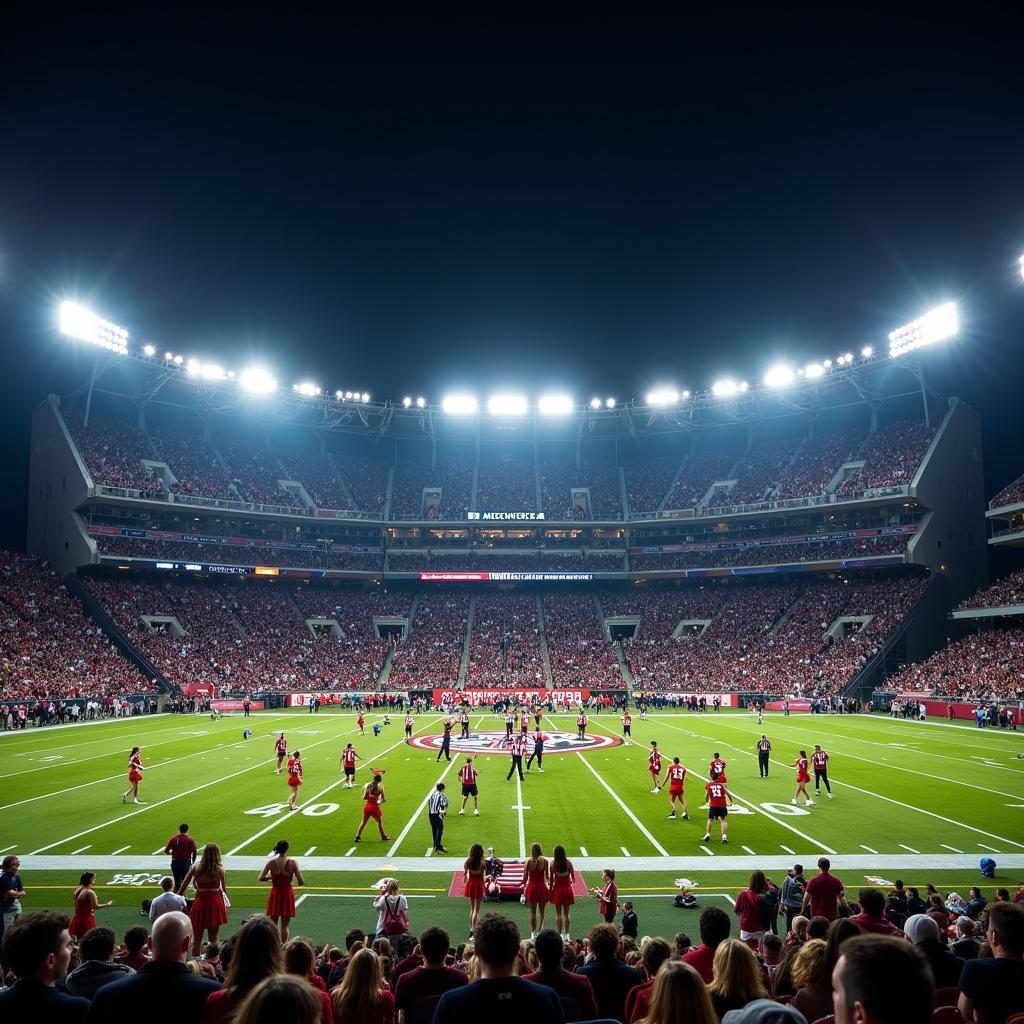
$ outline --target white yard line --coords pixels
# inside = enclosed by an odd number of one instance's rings
[[[387,853],[388,858],[395,856],[398,849],[413,827],[428,803],[430,796],[435,790],[437,782],[443,781],[448,773],[457,762],[454,757],[451,761],[447,762],[440,776],[434,781],[393,843]]]
[[[516,772],[516,787],[517,801],[518,827],[519,859],[525,858],[525,831],[524,812],[522,793],[522,781]]]
[[[982,843],[976,844],[981,848],[987,850],[991,852],[997,853],[1002,852],[997,849]],[[1021,845],[1019,844],[1013,844],[1016,845]]]
[[[267,833],[278,828],[284,823],[303,811],[307,807],[312,805],[325,795],[344,783],[347,779],[343,776],[306,800],[292,811],[287,812],[283,817],[278,818],[249,838],[233,848],[225,856],[233,855]],[[404,734],[401,739],[384,750],[374,755],[373,760],[379,760],[388,753],[405,744]],[[326,739],[307,745],[311,748],[325,742],[336,742],[339,737],[333,736]],[[440,721],[438,717],[433,721]],[[449,763],[449,768],[454,761]]]
[[[580,852],[583,857],[585,857],[589,856],[585,847],[580,847]]]
[[[80,848],[71,852],[72,856],[80,854],[91,848],[91,844],[88,844]]]
[[[623,846],[624,847],[620,847],[621,850],[624,856],[628,858],[630,857],[629,851]]]
[[[353,846],[346,852],[345,857],[349,857],[355,852],[356,848],[357,847]]]
[[[921,852],[907,845],[900,843],[902,844],[897,844],[903,849],[913,854],[918,854]]]
[[[424,855],[426,857],[430,857],[432,856],[434,852],[434,848],[429,846]]]
[[[151,856],[159,855],[165,852],[166,847],[162,847],[152,852]]]
[[[878,855],[878,851],[874,849],[863,844],[859,844],[861,848],[872,854]]]
[[[938,844],[943,848],[955,853],[960,854],[964,851],[943,843]]]
[[[748,846],[743,845],[742,849],[752,856],[756,856],[756,853]]]
[[[114,851],[112,855],[116,855],[120,854],[129,849],[131,844],[127,845]]]
[[[715,856],[714,852],[709,848],[705,845],[701,845],[699,848],[708,856]]]
[[[307,857],[311,856],[317,848],[316,846],[312,846],[305,852],[304,856]]]
[[[780,848],[788,853],[793,856],[797,856],[794,850],[784,845],[780,844]]]

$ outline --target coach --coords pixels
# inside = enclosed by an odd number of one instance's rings
[[[438,782],[428,801],[428,816],[431,827],[433,839],[433,845],[435,852],[443,853],[447,852],[442,843],[444,816],[449,804],[448,800],[445,794],[445,786],[444,782]]]

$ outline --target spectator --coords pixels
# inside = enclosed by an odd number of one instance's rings
[[[175,884],[174,879],[169,876],[164,876],[160,882],[161,894],[151,901],[149,911],[149,920],[154,923],[162,914],[169,912],[185,912],[187,907],[187,901],[185,897],[180,895],[174,891]]]
[[[375,935],[400,934],[402,923],[407,922],[408,901],[405,895],[401,893],[400,886],[396,879],[390,879],[384,891],[373,901],[373,907],[378,913]],[[397,929],[392,932],[386,929]],[[403,930],[408,931],[407,927]]]
[[[692,948],[692,939],[685,933],[679,932],[674,936],[673,943],[673,954],[676,959],[682,959]]]
[[[445,992],[468,984],[468,978],[464,972],[453,967],[447,966],[445,961],[450,947],[450,939],[448,933],[439,927],[431,926],[420,935],[419,946],[423,964],[398,974],[397,983],[393,985],[396,1009],[409,1019],[410,1012],[418,1000],[438,997]],[[403,965],[399,964],[396,971]]]
[[[748,888],[737,895],[733,911],[738,916],[740,939],[744,941],[758,941],[765,930],[762,925],[759,901],[762,894],[768,893],[768,884],[764,871],[754,870],[751,875]]]
[[[17,980],[12,987],[0,991],[0,1017],[6,1021],[35,1021],[50,1024],[79,1024],[89,1007],[88,1000],[71,996],[59,991],[56,986],[67,973],[74,947],[68,930],[69,918],[50,911],[40,911],[21,916],[6,929],[4,936],[4,958]]]
[[[627,1024],[647,1015],[655,979],[662,965],[671,958],[672,949],[664,939],[652,938],[645,942],[641,951],[641,963],[645,979],[642,983],[633,988],[627,995],[625,1009]]]
[[[970,898],[967,903],[965,910],[966,914],[973,920],[977,920],[978,917],[987,904],[987,900],[982,894],[979,888],[975,886],[970,888]]]
[[[815,916],[810,919],[807,929],[807,937],[809,940],[814,939],[819,939],[826,940],[829,933],[831,922],[823,916]]]
[[[331,991],[331,1000],[336,1024],[387,1024],[394,1019],[395,999],[385,983],[379,957],[372,949],[363,948],[354,953],[350,960],[340,985]]]
[[[197,848],[194,840],[189,834],[189,825],[183,822],[179,827],[179,832],[169,839],[164,851],[171,856],[171,869],[176,889],[180,887],[189,869],[196,860]]]
[[[539,969],[523,976],[525,980],[551,988],[558,995],[567,1021],[595,1019],[599,1016],[593,988],[588,977],[564,969],[562,961],[566,948],[560,935],[553,929],[544,929],[536,936],[534,947],[539,963]]]
[[[149,1024],[181,1024],[182,1020],[196,1021],[201,1017],[208,996],[222,988],[218,982],[194,976],[185,965],[192,938],[191,921],[183,914],[175,912],[162,915],[154,925],[150,940],[153,958],[136,973],[103,986],[95,995],[85,1019],[91,1024],[136,1024],[142,1018]]]
[[[828,953],[828,971],[830,977],[840,955],[840,948],[847,940],[863,933],[849,918],[839,918],[832,922],[828,929],[827,937]]]
[[[274,975],[260,982],[240,1006],[233,1024],[316,1024],[321,1018],[321,1005],[314,990],[300,979],[286,975]]]
[[[958,1006],[965,1021],[983,1019],[989,1024],[1003,1024],[1007,1017],[1024,1010],[1024,909],[1020,905],[1000,902],[992,905],[988,912],[987,940],[992,951],[992,957],[967,961],[964,966],[959,983],[961,994]]]
[[[800,949],[793,964],[792,977],[796,992],[791,1005],[805,1015],[808,1021],[814,1021],[833,1013],[832,984],[828,961],[828,946],[826,942],[815,939],[807,942]]]
[[[729,937],[731,927],[729,918],[724,911],[716,907],[708,907],[702,913],[699,920],[699,929],[701,945],[692,949],[683,956],[683,960],[697,971],[706,984],[710,985],[714,980],[714,956],[718,945]]]
[[[887,935],[893,935],[899,930],[884,917],[885,905],[885,898],[880,890],[866,887],[859,890],[858,901],[862,911],[849,919],[864,933]]]
[[[135,973],[134,968],[113,961],[116,939],[114,931],[110,927],[100,926],[91,928],[81,939],[79,951],[82,962],[64,979],[64,988],[70,995],[82,997],[91,1001],[100,987]]]
[[[697,971],[684,962],[670,961],[663,965],[656,976],[650,1002],[650,1009],[645,1018],[639,1018],[641,1024],[717,1024],[718,1018],[704,983]]]
[[[960,916],[956,922],[956,939],[952,948],[952,954],[966,961],[978,958],[980,951],[980,943],[977,937],[978,932],[975,923],[965,916]]]
[[[638,918],[631,900],[623,902],[623,913],[620,926],[622,935],[636,939],[638,935]]]
[[[802,904],[801,912],[806,913],[809,909],[812,916],[822,916],[830,922],[838,917],[837,902],[849,912],[849,906],[845,897],[845,887],[839,879],[830,873],[830,861],[823,856],[818,862],[819,873],[807,882]]]
[[[625,1023],[625,1002],[630,990],[644,982],[644,977],[640,971],[627,965],[616,956],[619,939],[617,930],[613,925],[605,923],[594,926],[588,935],[588,946],[593,959],[577,968],[577,973],[583,975],[590,981],[597,1003],[599,1017],[614,1019]]]
[[[20,865],[20,859],[15,855],[7,855],[2,862],[2,874],[0,874],[0,937],[18,918],[22,912],[21,900],[25,897],[25,890],[18,869]]]
[[[940,935],[938,926],[932,918],[926,915],[917,914],[907,920],[905,930],[905,936],[929,967],[936,988],[958,987],[965,960],[948,950]]]
[[[721,1017],[730,1009],[740,1009],[754,999],[767,998],[769,994],[764,979],[764,975],[752,950],[743,941],[729,938],[720,943],[715,951],[713,965],[714,979],[709,988],[709,994],[716,1013]]]
[[[805,1017],[790,1005],[783,1005],[771,1000],[759,999],[747,1004],[744,1008],[727,1012],[721,1020],[721,1024],[807,1024]]]
[[[890,937],[863,934],[844,943],[841,956],[833,972],[833,994],[836,1024],[930,1024],[934,1003],[934,987],[925,963],[906,942]]]
[[[515,923],[501,915],[492,913],[484,916],[476,930],[475,953],[480,962],[480,978],[466,986],[446,992],[439,1000],[432,1024],[463,1024],[467,1021],[486,1021],[490,1024],[517,1024],[532,1019],[550,1024],[563,1024],[564,1018],[559,1000],[552,990],[513,975],[519,952],[519,932]]]
[[[346,956],[338,961],[332,969],[327,980],[327,988],[329,992],[341,983],[349,960],[354,953],[365,945],[366,935],[360,928],[349,929],[345,936]]]
[[[334,1018],[332,1004],[322,980],[314,972],[316,958],[314,946],[310,940],[297,936],[286,943],[283,952],[284,960],[283,965],[284,973],[305,979],[317,993],[321,1003],[321,1011],[320,1020],[321,1024],[334,1024]]]
[[[202,1014],[202,1024],[221,1024],[231,1019],[248,995],[265,979],[281,973],[283,961],[278,931],[268,917],[258,915],[245,922],[231,940],[231,952],[223,988],[209,997]]]
[[[116,963],[123,964],[137,971],[150,960],[147,951],[147,945],[149,933],[145,926],[137,925],[127,929],[124,936],[124,942],[125,952],[114,957]],[[206,958],[209,959],[209,952]]]
[[[762,936],[760,942],[760,958],[769,982],[769,988],[771,985],[773,974],[781,959],[783,950],[783,941],[781,937],[771,932],[765,932]]]

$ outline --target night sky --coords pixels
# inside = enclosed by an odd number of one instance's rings
[[[726,20],[465,20],[453,16],[334,22],[235,15],[212,16],[0,15],[0,322],[7,389],[2,414],[12,481],[2,498],[3,544],[23,544],[29,411],[49,391],[65,392],[84,365],[52,331],[52,302],[71,296],[162,345],[239,367],[259,355],[287,382],[312,377],[326,388],[359,387],[380,398],[422,393],[435,400],[452,387],[560,385],[584,401],[592,392],[633,398],[661,379],[695,389],[726,373],[757,380],[775,358],[821,358],[873,340],[946,298],[961,301],[962,338],[929,356],[938,387],[961,395],[983,414],[990,495],[1023,470],[1019,408],[1024,289],[1016,263],[1024,247],[1024,123],[1020,55],[1024,16],[976,3],[943,23],[931,8],[915,13],[733,14]]]

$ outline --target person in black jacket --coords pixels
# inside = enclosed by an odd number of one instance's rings
[[[942,939],[938,925],[934,919],[927,915],[914,915],[905,922],[905,934],[930,969],[936,988],[958,987],[961,973],[965,961],[948,950]]]
[[[40,911],[21,916],[4,933],[4,953],[9,966],[18,979],[11,988],[0,991],[0,1021],[35,1021],[50,1024],[79,1024],[90,1006],[87,999],[73,997],[57,990],[57,983],[66,975],[73,951],[73,944],[68,929],[70,921],[66,916],[49,911]]]
[[[104,986],[97,991],[85,1019],[88,1024],[137,1024],[140,1020],[150,1024],[179,1024],[200,1019],[208,995],[222,987],[220,983],[191,974],[186,964],[193,937],[190,919],[180,912],[170,912],[160,916],[154,925],[150,940],[153,958],[135,974]]]

